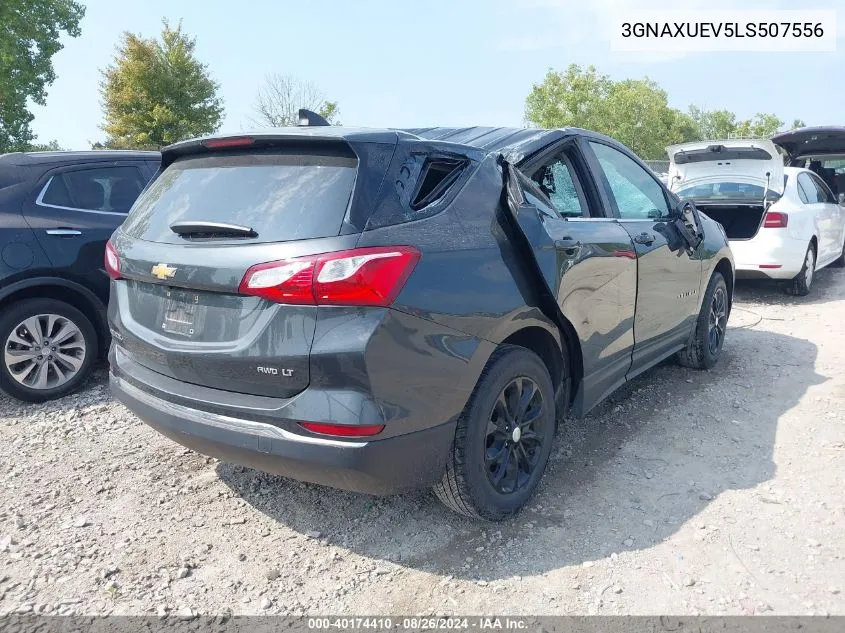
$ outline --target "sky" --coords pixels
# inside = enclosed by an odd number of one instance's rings
[[[275,72],[314,82],[328,99],[338,101],[342,124],[370,127],[474,126],[523,126],[525,97],[550,68],[561,70],[571,63],[593,66],[616,79],[649,77],[667,91],[671,106],[686,109],[691,103],[710,109],[728,109],[745,119],[758,112],[773,112],[788,124],[798,117],[810,125],[845,125],[845,0],[745,0],[743,9],[839,9],[837,52],[731,53],[622,53],[610,51],[610,17],[619,10],[637,8],[727,8],[736,3],[722,0],[422,0],[324,0],[320,2],[281,0],[79,0],[87,7],[80,38],[63,38],[64,48],[53,59],[58,80],[49,88],[46,106],[33,106],[33,128],[42,143],[56,140],[64,149],[84,149],[104,138],[99,90],[100,70],[110,63],[124,30],[150,37],[160,33],[162,18],[181,23],[184,31],[197,39],[197,55],[218,82],[226,111],[222,132],[248,130],[257,92],[268,73]]]

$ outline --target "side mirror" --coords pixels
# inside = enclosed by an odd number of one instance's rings
[[[697,218],[694,213],[694,205],[690,202],[686,202],[682,205],[681,212],[681,216],[688,228],[694,229],[697,233],[699,227],[698,226]]]
[[[838,201],[840,205],[845,205],[845,193],[839,193],[838,196]]]
[[[670,205],[670,217],[674,219],[679,219],[683,218],[684,213],[684,209],[688,202],[674,198],[677,202],[674,204]]]
[[[704,239],[703,231],[698,214],[693,203],[685,200],[679,207],[680,217],[676,220],[676,224],[680,232],[691,250],[695,250]]]

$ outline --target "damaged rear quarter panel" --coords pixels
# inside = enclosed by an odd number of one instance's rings
[[[364,232],[358,246],[393,244],[412,244],[422,252],[422,257],[394,304],[395,308],[445,325],[456,330],[498,343],[518,329],[542,322],[545,329],[556,327],[538,309],[537,282],[528,272],[503,224],[502,193],[502,175],[494,155],[481,161],[451,204],[442,213],[425,219]]]
[[[556,253],[549,229],[538,216],[535,225],[517,228],[504,201],[502,172],[497,155],[489,155],[478,164],[450,205],[441,213],[428,218],[364,232],[358,246],[413,244],[422,251],[422,258],[397,299],[394,308],[437,323],[453,330],[497,345],[516,332],[527,327],[539,327],[549,333],[559,345],[561,314],[568,320],[579,343],[577,350],[569,350],[577,362],[576,375],[581,372],[587,381],[578,401],[588,408],[625,379],[633,343],[633,316],[636,293],[636,262],[617,253],[632,250],[629,238],[622,228],[612,222],[564,221],[583,243],[569,259]],[[467,374],[460,390],[468,397],[495,346],[478,345],[477,353],[467,364]],[[527,233],[527,243],[520,232]]]
[[[476,348],[465,359],[466,370],[457,389],[463,395],[445,408],[456,415],[463,408],[495,346],[513,333],[527,327],[540,327],[558,341],[559,333],[555,324],[539,307],[536,278],[527,271],[503,225],[502,194],[502,175],[495,156],[489,156],[477,163],[453,200],[442,212],[427,218],[365,231],[357,246],[413,244],[423,255],[392,308],[443,326],[440,338],[470,337],[474,342],[461,341],[462,349]],[[432,347],[443,346],[435,332],[429,332]],[[454,393],[454,380],[443,386],[444,393]],[[382,194],[396,195],[386,187]]]

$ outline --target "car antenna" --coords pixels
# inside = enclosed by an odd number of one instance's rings
[[[322,116],[312,111],[303,108],[298,110],[298,126],[330,126],[331,124]]]

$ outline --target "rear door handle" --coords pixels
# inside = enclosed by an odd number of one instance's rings
[[[554,244],[555,248],[568,249],[576,248],[581,246],[581,242],[572,238],[567,236],[560,239],[555,239]]]
[[[50,229],[46,230],[47,235],[67,237],[77,236],[81,235],[81,231],[75,229],[65,228],[58,228],[54,229]]]
[[[646,232],[642,232],[634,238],[634,242],[645,245],[651,245],[656,239],[654,235]]]

